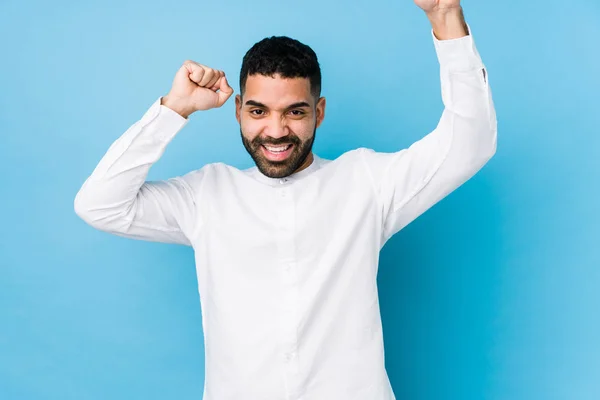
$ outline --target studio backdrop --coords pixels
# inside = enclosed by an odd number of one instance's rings
[[[117,1],[55,2],[3,0],[0,4],[0,147],[2,229],[0,233],[0,400],[201,399],[204,381],[204,354],[201,312],[191,247],[128,240],[92,229],[76,216],[72,205],[76,193],[111,144],[160,96],[166,94],[180,65],[188,58],[224,71],[237,95],[242,56],[255,42],[270,35],[288,35],[314,48],[322,68],[326,115],[313,148],[320,157],[331,159],[360,146],[388,152],[402,150],[434,129],[442,113],[439,73],[428,20],[411,0],[281,2],[277,1]],[[464,13],[488,73],[498,118],[498,146],[496,156],[473,178],[389,240],[382,250],[378,278],[388,373],[397,398],[427,400],[600,400],[600,51],[600,4],[596,0],[483,2],[463,0]],[[194,114],[150,172],[149,179],[167,179],[214,162],[223,162],[242,169],[255,165],[242,145],[233,97],[221,108]]]

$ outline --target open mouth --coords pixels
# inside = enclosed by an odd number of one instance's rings
[[[278,161],[286,159],[291,153],[293,149],[294,145],[292,143],[287,145],[272,146],[270,145],[261,145],[262,150],[266,157],[270,160],[274,161]]]

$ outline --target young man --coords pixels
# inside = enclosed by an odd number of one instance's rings
[[[93,227],[124,237],[194,246],[206,350],[204,400],[389,400],[395,398],[385,369],[383,340],[376,281],[379,252],[386,240],[476,173],[496,152],[496,118],[486,72],[463,17],[459,0],[415,0],[432,23],[432,36],[440,65],[444,110],[436,129],[405,150],[386,154],[363,148],[346,152],[333,161],[320,158],[311,152],[317,128],[325,116],[325,98],[320,96],[321,77],[317,57],[309,47],[287,37],[270,37],[254,45],[243,58],[240,80],[241,94],[236,96],[236,118],[240,124],[242,141],[257,166],[243,170],[221,163],[213,163],[179,177],[161,181],[145,181],[151,165],[158,160],[173,137],[190,121],[186,118],[193,112],[222,106],[233,92],[222,71],[187,60],[177,73],[170,92],[157,100],[111,147],[77,194],[74,207],[78,215]],[[369,71],[356,71],[358,79],[369,79]]]

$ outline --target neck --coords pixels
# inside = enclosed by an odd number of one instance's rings
[[[312,151],[311,151],[304,162],[294,173],[298,172],[308,167],[312,163],[314,159]]]

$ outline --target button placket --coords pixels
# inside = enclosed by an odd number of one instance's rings
[[[295,257],[296,245],[294,241],[294,236],[296,221],[292,186],[283,184],[289,181],[285,177],[278,181],[280,186],[275,187],[277,204],[276,212],[279,229],[277,241],[278,247],[277,255],[280,273],[281,291],[281,302],[279,306],[280,314],[280,340],[282,356],[282,364],[287,387],[289,391],[286,395],[294,397],[300,390],[298,342],[298,283],[295,265]]]

